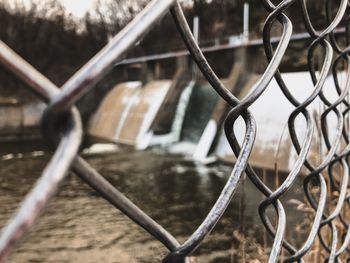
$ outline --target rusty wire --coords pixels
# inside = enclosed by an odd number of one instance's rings
[[[59,89],[53,83],[21,58],[4,43],[0,41],[0,63],[16,75],[32,89],[48,105],[42,118],[43,136],[54,151],[54,155],[46,167],[37,183],[27,196],[17,212],[1,232],[0,241],[0,262],[4,262],[12,252],[16,244],[32,226],[69,171],[71,170],[109,202],[156,238],[169,250],[169,254],[163,259],[163,263],[190,262],[189,256],[197,249],[219,220],[233,197],[243,173],[246,173],[255,186],[265,197],[259,207],[259,214],[266,229],[273,239],[268,262],[278,262],[281,258],[281,250],[285,249],[289,253],[283,260],[287,262],[305,262],[304,258],[318,239],[327,255],[327,262],[341,262],[342,258],[349,253],[350,223],[345,213],[346,207],[350,207],[350,196],[348,192],[350,147],[349,132],[349,125],[346,121],[349,117],[350,55],[349,18],[346,13],[350,3],[346,0],[341,0],[336,7],[333,0],[325,0],[327,27],[317,32],[310,18],[306,0],[282,0],[276,5],[269,0],[260,0],[269,13],[263,28],[263,40],[266,57],[269,63],[265,71],[246,97],[239,100],[224,86],[208,63],[192,34],[178,1],[172,0],[152,0],[134,20],[112,39],[112,41],[75,74]],[[81,97],[92,89],[113,67],[150,29],[150,28],[170,10],[178,30],[192,57],[205,77],[214,89],[232,108],[225,119],[224,130],[229,143],[237,159],[230,176],[220,196],[202,223],[182,245],[167,231],[145,213],[114,187],[81,157],[78,152],[83,132],[79,113],[74,106]],[[291,142],[297,153],[297,158],[287,177],[277,189],[270,189],[260,178],[258,173],[249,163],[249,157],[253,149],[257,126],[249,107],[264,93],[274,77],[284,95],[295,108],[288,120],[288,125]],[[299,102],[293,95],[293,87],[284,81],[279,69],[292,35],[293,24],[284,12],[292,5],[298,5],[312,42],[308,50],[308,66],[314,89],[307,99]],[[289,191],[298,178],[302,178],[306,197],[314,212],[310,230],[302,246],[298,248],[294,246],[292,240],[287,240],[285,234],[287,226],[285,210],[280,198]],[[320,117],[321,132],[327,152],[319,164],[313,164],[309,157],[315,126],[315,121],[308,110],[308,106],[318,97],[325,107]],[[335,89],[339,97],[331,102],[326,96],[323,89],[326,78],[329,74],[333,75]],[[233,127],[239,116],[245,120],[245,135],[242,145],[238,143]],[[346,24],[346,47],[341,47],[333,33],[342,21]],[[278,45],[274,49],[271,39],[271,28],[278,22],[283,28]],[[327,123],[331,113],[336,116],[337,123],[335,135],[330,138]],[[299,116],[305,120],[306,126],[303,137],[299,137],[296,131],[296,120]],[[322,50],[323,64],[316,67],[317,50]],[[338,75],[345,68],[346,80],[341,86]],[[267,212],[270,207],[274,210],[276,220]],[[342,172],[340,178],[334,175],[340,166]],[[326,239],[323,234],[328,231],[331,235],[330,241]],[[309,172],[306,177],[302,177],[302,168]],[[330,197],[328,192],[336,192],[335,197]]]

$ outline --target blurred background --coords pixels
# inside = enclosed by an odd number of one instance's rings
[[[195,230],[217,199],[231,171],[235,159],[222,132],[222,125],[229,108],[218,96],[193,63],[169,12],[148,33],[96,86],[78,102],[77,106],[83,118],[85,135],[81,153],[103,176],[182,242]],[[143,0],[0,0],[0,39],[54,83],[60,87],[124,28],[151,1]],[[92,190],[71,174],[37,225],[11,258],[11,262],[159,262],[168,253],[161,244],[102,199]],[[182,8],[196,39],[213,69],[226,86],[236,97],[243,98],[267,68],[267,60],[263,49],[262,34],[264,22],[269,14],[259,0],[182,0]],[[4,226],[41,173],[51,156],[41,136],[40,119],[46,105],[9,71],[0,66],[0,201],[1,207],[0,226]],[[194,255],[198,262],[218,263],[229,262],[265,262],[273,240],[265,232],[258,215],[257,208],[264,196],[248,181],[243,180],[230,206],[212,233]],[[262,180],[272,188],[278,187],[284,179],[296,158],[286,128],[287,119],[294,108],[281,93],[276,82],[272,81],[268,90],[251,108],[258,124],[258,134],[250,162],[257,170]],[[311,41],[303,23],[299,5],[292,5],[286,13],[293,23],[293,36],[280,67],[284,77],[300,100],[306,99],[313,87],[307,68],[307,48]],[[285,195],[288,226],[286,236],[300,246],[308,230],[313,213],[305,206],[301,180]],[[325,28],[324,0],[307,0],[312,20],[317,29]],[[278,43],[282,29],[277,22],[271,32],[274,48]],[[320,116],[320,103],[316,101],[310,108],[314,116]],[[244,137],[245,128],[242,123],[235,127],[240,140]],[[315,133],[314,153],[319,153],[320,140]],[[296,125],[301,133],[305,130],[305,122]],[[318,262],[316,256],[310,256],[309,262]],[[334,91],[325,92],[330,96],[337,97]],[[339,34],[345,33],[340,24]],[[332,86],[329,78],[326,85]],[[318,160],[319,155],[311,156]]]

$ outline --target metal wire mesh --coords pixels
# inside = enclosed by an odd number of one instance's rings
[[[326,0],[327,26],[321,32],[315,29],[309,16],[306,0],[284,0],[275,5],[269,0],[261,0],[269,14],[264,25],[263,36],[265,54],[269,63],[264,73],[247,96],[240,101],[226,89],[209,65],[192,35],[183,13],[179,2],[174,0],[152,0],[137,17],[112,39],[113,40],[85,65],[60,88],[57,87],[2,42],[0,42],[0,62],[33,90],[48,105],[42,119],[44,136],[54,151],[54,155],[46,167],[41,176],[16,213],[2,231],[0,239],[0,262],[4,262],[12,252],[16,244],[32,226],[69,171],[70,169],[109,202],[160,241],[170,252],[163,262],[190,262],[190,256],[214,227],[226,209],[234,194],[243,173],[246,173],[258,190],[266,197],[259,207],[259,214],[266,229],[273,239],[268,262],[276,262],[280,260],[281,249],[285,249],[289,254],[283,258],[285,262],[304,262],[304,258],[318,239],[329,262],[339,262],[348,258],[350,234],[350,226],[346,216],[346,210],[350,203],[350,196],[348,192],[350,146],[348,117],[350,106],[349,98],[350,76],[349,36],[348,31],[349,18],[345,13],[350,6],[347,0],[336,1]],[[93,89],[95,85],[149,30],[169,10],[192,57],[207,80],[216,91],[232,108],[226,118],[224,128],[227,139],[237,159],[229,179],[212,209],[193,234],[182,245],[168,232],[134,204],[107,181],[79,155],[78,151],[83,133],[80,116],[74,105],[85,94]],[[298,155],[297,159],[285,180],[277,189],[271,189],[260,179],[259,175],[249,163],[249,157],[254,147],[254,142],[257,131],[256,123],[249,108],[264,92],[273,78],[275,78],[283,94],[295,108],[288,118],[288,125],[291,142]],[[309,97],[303,101],[298,101],[293,95],[293,87],[284,81],[279,69],[292,35],[292,23],[284,12],[292,5],[299,5],[304,22],[312,42],[308,49],[307,61],[314,88]],[[303,182],[305,196],[313,210],[312,223],[306,239],[301,247],[295,247],[285,236],[287,226],[284,206],[280,200],[300,177]],[[322,137],[327,148],[327,153],[317,166],[308,159],[316,122],[307,108],[317,97],[324,104],[324,110],[319,117]],[[333,74],[335,89],[338,95],[338,100],[331,102],[322,90],[328,74]],[[238,143],[233,127],[239,116],[245,120],[245,136],[242,145]],[[346,44],[344,48],[338,43],[334,33],[341,22],[346,24]],[[277,23],[281,24],[283,30],[276,48],[271,43],[271,28]],[[330,136],[327,127],[327,119],[336,116],[337,125],[334,137]],[[303,118],[307,125],[302,137],[296,131],[296,118]],[[317,50],[321,50],[322,63],[318,70],[316,66]],[[338,76],[340,71],[346,72],[346,81],[341,86]],[[306,177],[301,177],[302,168],[309,172]],[[341,167],[341,174],[336,176],[336,170]],[[273,208],[274,217],[267,211]],[[332,201],[327,201],[332,193]],[[323,235],[328,231],[330,235]]]

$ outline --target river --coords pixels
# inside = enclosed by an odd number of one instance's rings
[[[13,254],[10,262],[133,262],[137,263],[160,262],[167,252],[163,245],[100,197],[74,174],[70,174],[35,226]],[[104,177],[182,242],[193,232],[207,214],[219,195],[232,169],[232,165],[217,164],[210,166],[205,166],[194,163],[190,158],[179,155],[171,155],[159,150],[141,152],[123,149],[115,153],[84,156]],[[211,234],[193,255],[201,263],[242,262],[244,257],[248,262],[267,262],[265,247],[270,247],[272,239],[265,235],[258,215],[257,208],[262,196],[249,181],[245,180],[240,186],[226,212]],[[0,170],[0,226],[4,226],[35,182],[50,158],[50,154],[39,144],[22,144],[3,146]],[[269,173],[267,177],[270,185],[274,185],[273,176]],[[301,239],[299,234],[291,233],[296,240]],[[291,221],[296,221],[297,215],[293,215]],[[302,189],[297,186],[294,194]]]

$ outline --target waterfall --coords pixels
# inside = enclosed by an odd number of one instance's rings
[[[194,87],[187,110],[181,135],[181,140],[183,141],[190,142],[196,144],[199,142],[200,138],[204,131],[206,125],[210,119],[214,108],[218,100],[218,96],[209,83],[199,84],[197,83]]]
[[[155,135],[154,136],[153,131],[149,131],[149,133],[152,138],[150,144],[151,145],[155,145],[166,146],[175,143],[179,141],[181,137],[181,133],[183,126],[184,121],[187,108],[189,104],[194,85],[194,81],[190,81],[186,87],[181,94],[179,101],[176,108],[175,116],[174,120],[172,124],[170,133],[163,135]]]

